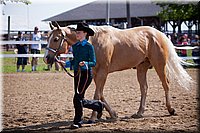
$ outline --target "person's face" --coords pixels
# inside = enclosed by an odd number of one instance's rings
[[[38,29],[36,27],[34,30],[35,35],[37,32],[38,34]]]
[[[76,36],[77,40],[81,41],[85,39],[87,34],[87,32],[81,31],[76,31]]]
[[[22,37],[22,34],[20,33],[18,33],[18,37]]]

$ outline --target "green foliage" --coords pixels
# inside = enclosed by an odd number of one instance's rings
[[[186,3],[175,2],[171,3],[164,2],[166,3],[157,3],[157,5],[159,5],[162,9],[162,11],[158,13],[158,15],[161,19],[165,21],[172,20],[196,20],[198,15],[199,17],[200,15],[199,8],[199,4],[200,2],[196,3],[198,2],[193,3],[191,1],[189,4],[189,1],[186,5]]]
[[[0,0],[0,4],[6,4],[8,2],[13,2],[18,3],[18,2],[26,4],[26,5],[31,4],[31,1],[29,0]]]

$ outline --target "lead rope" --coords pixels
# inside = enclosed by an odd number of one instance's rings
[[[86,68],[87,75],[86,76],[86,80],[84,84],[83,88],[81,92],[78,91],[79,86],[81,77],[81,71],[79,66],[78,73],[75,75],[73,75],[67,71],[67,70],[63,64],[64,63],[59,62],[59,60],[56,55],[55,58],[56,62],[58,62],[69,76],[73,77],[77,77],[79,74],[79,79],[77,88],[77,92],[78,94],[82,94],[84,92],[86,84],[88,80],[88,65],[85,64]]]
[[[55,56],[55,61],[58,62],[65,71],[70,77],[77,77],[80,72],[80,68],[78,69],[78,73],[75,75],[73,75],[69,72],[67,70],[63,64],[64,63],[59,62],[59,58],[58,60],[57,56]]]
[[[78,94],[82,94],[84,92],[86,84],[88,80],[88,67],[85,63],[86,69],[87,70],[86,73],[87,71],[86,80],[84,84],[83,88],[81,92],[78,91],[79,86],[81,77],[81,73],[80,71],[78,84],[77,88],[77,92]]]

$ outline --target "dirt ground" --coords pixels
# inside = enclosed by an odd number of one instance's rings
[[[65,74],[64,72],[24,73],[3,74],[3,99],[2,97],[3,107],[2,115],[3,121],[3,132],[19,131],[20,132],[59,132],[57,133],[66,132],[145,132],[199,132],[199,105],[198,84],[199,82],[198,77],[199,73],[197,69],[187,69],[187,71],[197,83],[197,85],[192,85],[189,91],[183,89],[172,83],[171,90],[170,89],[171,103],[172,107],[176,109],[176,115],[170,116],[166,108],[165,103],[164,89],[163,89],[160,81],[154,69],[150,69],[148,72],[148,82],[149,88],[146,101],[146,107],[143,118],[137,119],[131,118],[131,115],[137,112],[140,100],[140,93],[139,86],[136,75],[136,70],[132,69],[109,74],[104,90],[104,95],[111,107],[117,112],[118,116],[116,120],[109,119],[109,114],[104,109],[102,118],[92,125],[84,124],[82,128],[74,130],[70,130],[69,127],[72,123],[74,114],[74,110],[72,101],[73,97],[73,79]],[[92,99],[93,97],[95,86],[93,81],[86,93],[86,99]],[[90,118],[91,110],[84,109],[84,121],[86,121]]]

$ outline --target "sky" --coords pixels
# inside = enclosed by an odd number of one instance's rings
[[[29,0],[33,3],[26,5],[22,3],[15,3],[7,2],[6,5],[0,5],[1,7],[1,12],[0,10],[1,16],[1,20],[0,29],[3,30],[7,30],[8,28],[8,16],[10,16],[11,20],[11,30],[33,30],[34,26],[38,26],[40,30],[50,30],[48,22],[41,21],[43,20],[50,17],[57,15],[64,12],[75,8],[88,3],[95,1],[96,0]]]
[[[50,30],[48,22],[41,21],[47,18],[51,17],[78,7],[94,1],[96,0],[29,0],[33,3],[26,5],[22,3],[17,3],[7,2],[6,5],[0,5],[1,10],[0,11],[0,30],[4,30],[3,31],[8,29],[8,16],[10,16],[11,20],[11,30],[33,30],[34,26],[38,26],[40,30]],[[135,1],[142,2],[149,1],[151,0],[133,0]],[[170,26],[168,29],[172,29]],[[184,28],[184,27],[185,26],[181,27]]]

